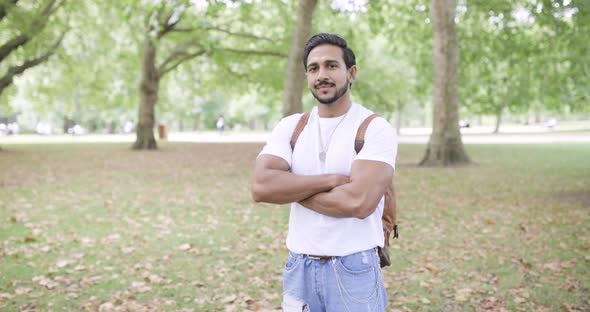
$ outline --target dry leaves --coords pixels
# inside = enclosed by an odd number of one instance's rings
[[[34,147],[24,147],[18,159],[3,153],[2,165],[9,169],[0,172],[0,180],[8,181],[11,174],[20,178],[0,189],[2,213],[0,248],[0,268],[9,267],[11,272],[0,270],[6,285],[0,285],[0,310],[60,310],[67,302],[75,310],[98,311],[265,311],[280,310],[283,265],[286,259],[285,238],[289,208],[255,204],[248,198],[252,162],[261,146],[244,144],[167,144],[157,153],[130,152],[125,145],[57,146],[40,152]],[[516,161],[512,148],[499,147],[472,147],[477,153],[478,167],[443,169],[400,166],[395,176],[399,194],[401,236],[391,247],[394,265],[383,270],[389,295],[391,311],[469,311],[474,310],[497,311],[590,311],[587,301],[569,298],[583,298],[590,259],[590,230],[587,210],[574,203],[554,202],[551,196],[557,190],[571,188],[590,189],[582,170],[567,169],[582,161],[568,158],[575,153],[563,152],[554,160],[539,159],[538,147],[528,147],[515,154],[532,159],[525,163]],[[399,158],[407,163],[420,157],[418,147],[401,146]],[[55,305],[49,306],[42,301],[50,292]],[[551,293],[554,302],[547,303],[544,293]]]

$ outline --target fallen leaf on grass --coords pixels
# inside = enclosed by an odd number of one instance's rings
[[[75,267],[74,270],[77,271],[83,271],[87,270],[87,267],[83,265],[79,265]]]
[[[100,275],[98,276],[87,277],[83,278],[80,282],[80,284],[82,287],[86,287],[94,284],[103,278]]]
[[[484,302],[482,306],[482,308],[488,310],[493,309],[496,307],[497,303],[497,299],[494,297],[488,297]]]
[[[532,268],[532,264],[529,262],[528,262],[522,258],[517,258],[518,263],[520,263],[525,269],[530,270]]]
[[[468,300],[473,290],[469,288],[458,289],[455,295],[455,300],[459,302],[464,302]]]
[[[516,304],[521,304],[525,302],[527,300],[525,299],[520,297],[516,297],[515,296],[514,301]]]
[[[249,310],[258,311],[260,310],[260,306],[254,299],[247,297],[244,302],[246,303],[246,308]]]
[[[32,289],[33,288],[24,287],[20,287],[16,289],[15,292],[16,295],[21,295],[29,293]]]
[[[143,282],[133,281],[131,285],[131,289],[136,292],[143,293],[147,292],[152,290],[153,289],[149,286],[147,286],[145,282]]]
[[[551,262],[543,265],[543,267],[553,272],[557,273],[561,272],[561,266],[559,262]]]
[[[222,299],[222,302],[227,304],[229,303],[233,303],[237,298],[238,297],[234,294],[232,295],[227,296]]]
[[[195,281],[190,284],[193,286],[201,287],[205,286],[205,283],[204,283],[200,281]]]
[[[75,261],[71,259],[62,259],[57,261],[56,266],[59,268],[63,268],[69,265],[74,263]]]
[[[0,299],[11,299],[15,298],[15,295],[8,293],[0,293]]]
[[[573,267],[577,262],[576,260],[570,260],[572,261],[563,262],[559,265],[564,269],[568,269]]]
[[[25,237],[24,242],[29,243],[38,241],[33,237]]]
[[[127,255],[133,253],[135,249],[134,247],[125,247],[121,248],[122,253]]]
[[[439,271],[441,269],[436,266],[432,264],[426,264],[425,267],[428,271],[435,272]]]
[[[74,292],[71,292],[66,295],[67,300],[68,299],[71,300],[79,298],[79,294]]]
[[[157,275],[153,274],[152,274],[148,276],[144,279],[148,282],[156,284],[159,284],[163,282],[163,278]]]
[[[164,302],[165,305],[170,306],[176,306],[177,304],[177,302],[171,299],[166,299]]]
[[[48,289],[52,289],[58,286],[58,283],[51,280],[51,279],[44,278],[39,281],[39,285],[40,285]]]
[[[116,308],[115,307],[112,302],[106,302],[102,304],[99,307],[98,311],[101,312],[105,312],[112,311]]]
[[[112,234],[108,236],[104,241],[107,243],[112,242],[116,242],[120,240],[121,236],[118,234]]]
[[[190,250],[193,247],[192,244],[186,243],[187,244],[182,244],[179,248],[179,250],[184,251]]]
[[[582,310],[578,310],[576,307],[569,305],[571,304],[564,303],[562,306],[562,310],[566,312],[578,312]]]

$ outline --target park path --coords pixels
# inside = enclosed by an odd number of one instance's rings
[[[573,132],[565,131],[553,131],[530,129],[514,129],[515,132],[507,132],[496,134],[489,133],[488,129],[475,129],[462,129],[464,144],[541,144],[564,143],[590,143],[590,130]],[[73,135],[50,135],[44,136],[31,134],[13,136],[0,136],[0,145],[5,144],[63,143],[83,143],[134,142],[135,134],[121,135],[123,134],[109,135],[94,134],[71,136]],[[168,137],[168,142],[191,142],[214,143],[264,143],[269,136],[269,132],[248,133],[227,132],[222,135],[216,132],[171,132]],[[403,128],[398,137],[400,144],[426,144],[429,139],[430,128]]]
[[[463,134],[462,138],[464,143],[469,144],[537,144],[560,143],[590,143],[590,131],[588,132],[577,132],[573,134],[565,133],[533,133],[525,134],[521,133],[517,134]],[[268,137],[268,134],[228,134],[224,135],[212,134],[199,134],[177,133],[170,135],[169,141],[176,142],[210,142],[208,143],[218,142],[222,143],[239,142],[264,143]],[[398,137],[399,143],[404,144],[426,144],[429,139],[429,134],[413,134],[409,135],[402,132]]]

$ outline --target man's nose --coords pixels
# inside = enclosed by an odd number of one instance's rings
[[[321,67],[318,69],[318,73],[317,80],[320,81],[327,80],[329,78],[327,69],[325,68]]]

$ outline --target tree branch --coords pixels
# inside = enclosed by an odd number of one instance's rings
[[[253,83],[253,82],[250,75],[244,73],[240,73],[235,71],[232,69],[226,64],[222,64],[222,68],[226,71],[233,76],[243,79],[244,79],[249,83]]]
[[[22,34],[15,37],[13,38],[4,44],[0,47],[0,63],[17,48],[23,45],[29,41],[30,37],[26,35]]]
[[[181,64],[187,61],[202,55],[206,53],[206,50],[200,50],[196,52],[189,54],[185,54],[185,56],[178,59],[175,63],[168,67],[160,66],[158,70],[158,74],[160,78],[161,77],[173,70]]]
[[[23,64],[9,68],[4,76],[0,78],[0,95],[5,88],[12,84],[14,77],[23,73],[27,69],[38,65],[46,61],[54,54],[55,50],[59,47],[67,32],[66,30],[60,37],[49,49],[46,53],[38,57],[25,61]]]
[[[266,41],[271,42],[272,42],[276,41],[270,38],[263,37],[248,33],[234,32],[223,28],[217,27],[202,27],[204,28],[197,27],[193,27],[191,28],[176,28],[171,31],[178,32],[193,32],[199,30],[206,30],[204,31],[210,30],[222,32],[233,36],[241,37],[246,38]]]
[[[274,42],[275,40],[269,38],[263,37],[248,33],[234,32],[231,31],[223,28],[217,27],[206,27],[202,29],[205,30],[212,30],[221,32],[234,36],[253,39],[262,40],[270,42]]]
[[[47,11],[47,15],[45,16],[49,16],[55,13],[66,1],[67,0],[62,0],[59,4],[55,5],[55,6],[52,10],[51,8]],[[52,5],[53,7],[53,4]]]
[[[161,38],[166,34],[173,30],[180,20],[180,18],[177,19],[174,23],[170,23],[170,20],[173,16],[175,11],[171,10],[164,19],[162,23],[165,26],[163,27],[158,32],[157,38]]]
[[[45,7],[42,11],[40,15],[43,16],[47,16],[51,15],[54,11],[52,9],[56,1],[57,0],[49,0],[49,1]]]
[[[6,1],[0,0],[0,21],[6,16],[8,9],[9,6],[16,6],[18,0],[12,0]]]
[[[56,12],[57,9],[64,4],[66,0],[63,0],[56,5],[56,0],[50,0],[44,8],[39,15],[40,19],[36,19],[31,23],[32,27],[38,29],[38,31],[31,35],[25,34],[21,34],[11,39],[0,47],[0,63],[17,48],[27,43],[30,39],[36,35],[41,32],[46,25],[51,15]],[[5,8],[6,7],[5,2],[0,1],[4,5],[0,5],[0,15],[6,13]],[[17,0],[10,0],[12,3],[12,5],[16,5]]]
[[[191,32],[202,29],[200,28],[175,28],[170,31],[177,32]]]
[[[194,46],[196,46],[200,48],[200,50],[205,50],[203,46],[198,43],[196,39],[192,39],[192,40],[178,44],[173,50],[169,56],[163,62],[158,68],[161,70],[166,67],[166,65],[173,61],[174,61],[175,58],[181,56],[186,55],[189,53],[187,51],[189,47]]]
[[[242,54],[254,55],[261,56],[272,56],[276,57],[287,58],[288,56],[287,54],[279,52],[269,51],[249,50],[244,50],[229,48],[223,48],[219,49],[221,50],[233,53]]]

